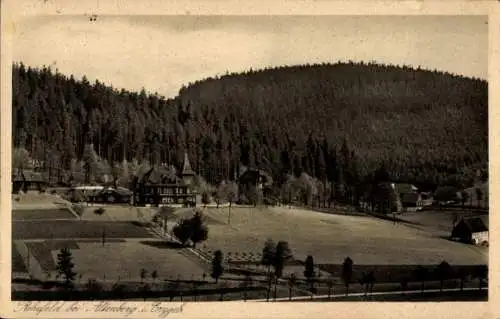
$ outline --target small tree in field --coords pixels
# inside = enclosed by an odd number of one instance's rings
[[[362,277],[358,279],[359,283],[363,288],[364,296],[365,300],[367,296],[368,286],[367,274],[363,272],[361,276]]]
[[[151,273],[151,277],[153,281],[154,284],[157,278],[158,278],[158,274],[156,270],[155,270]]]
[[[71,251],[67,248],[62,248],[57,256],[57,268],[58,274],[63,276],[65,283],[66,288],[72,287],[76,274],[77,273],[73,271],[74,267],[73,259]]]
[[[294,273],[292,273],[288,281],[289,289],[289,300],[292,300],[292,295],[293,289],[297,283],[297,279]]]
[[[407,277],[403,277],[400,281],[401,288],[403,292],[403,294],[405,294],[408,287],[409,279]]]
[[[191,237],[191,232],[190,221],[186,219],[182,219],[175,227],[174,225],[173,232],[174,235],[184,246],[187,242]]]
[[[238,191],[238,187],[236,183],[234,182],[229,182],[225,184],[225,195],[227,200],[229,204],[228,209],[228,224],[230,224],[231,214],[231,208],[233,203],[237,201]]]
[[[372,295],[375,282],[375,275],[374,271],[370,271],[366,277],[369,290],[370,294]]]
[[[172,229],[175,237],[184,245],[190,240],[193,244],[193,248],[195,248],[197,243],[204,241],[208,238],[208,229],[203,220],[203,216],[200,211],[196,211],[194,215],[191,219],[184,219]]]
[[[105,210],[103,207],[97,208],[99,209],[94,210],[94,214],[98,216],[100,216],[104,215],[106,211]],[[105,244],[106,236],[106,230],[105,226],[103,226],[102,233],[102,246],[106,245]]]
[[[227,190],[225,181],[224,181],[220,183],[216,190],[214,194],[214,198],[216,202],[217,208],[219,208],[219,205],[224,202],[227,198],[226,190]]]
[[[169,219],[173,216],[174,216],[175,210],[175,208],[168,206],[162,206],[159,211],[159,215],[163,221],[163,224],[164,234],[166,234],[168,229],[168,225],[167,224]]]
[[[207,205],[210,204],[210,194],[206,191],[202,193],[202,203],[205,207],[205,209]]]
[[[219,250],[217,250],[214,254],[214,256],[212,260],[212,268],[211,277],[218,283],[219,278],[223,275],[224,268],[222,264],[223,260],[223,253]]]
[[[262,253],[262,259],[261,261],[262,265],[267,266],[268,277],[270,274],[270,269],[273,264],[274,264],[274,260],[276,255],[276,246],[275,242],[271,239],[268,239],[265,243]]]
[[[349,285],[352,279],[353,269],[353,263],[352,258],[348,257],[344,260],[342,268],[342,279],[344,283],[346,291],[346,297],[348,294]]]
[[[328,299],[331,299],[331,295],[332,289],[334,285],[334,281],[332,277],[328,278],[326,282],[328,289]]]
[[[313,292],[314,281],[313,281],[315,273],[314,268],[314,261],[312,256],[310,255],[306,258],[305,262],[305,266],[304,275],[307,279],[307,280],[310,284],[311,292]]]
[[[194,216],[193,217],[190,221],[191,232],[191,236],[190,238],[193,243],[193,248],[195,248],[197,243],[204,241],[208,238],[208,229],[203,220],[203,216],[201,212],[200,211],[196,211]]]
[[[421,282],[421,293],[423,296],[424,292],[424,286],[428,276],[428,269],[422,266],[418,266],[415,270],[415,276],[417,280]]]
[[[274,261],[275,276],[279,279],[282,276],[284,267],[287,261],[291,259],[293,256],[292,252],[287,241],[279,241],[276,247],[276,255]]]
[[[151,292],[151,288],[149,284],[147,283],[145,283],[139,288],[141,293],[143,295],[143,299],[145,302],[148,296],[149,296]]]
[[[444,281],[450,277],[452,268],[451,267],[446,261],[442,261],[436,268],[435,270],[436,274],[439,279],[440,283],[440,291],[442,292],[444,284]]]
[[[141,282],[142,283],[143,283],[145,278],[146,278],[147,274],[147,270],[143,268],[142,268],[140,272]]]
[[[482,289],[484,285],[484,280],[487,279],[488,275],[488,266],[484,265],[479,265],[476,270],[475,273],[475,277],[478,278],[479,282],[479,290],[483,290]]]
[[[464,267],[460,267],[458,271],[458,275],[460,280],[460,291],[463,291],[464,285],[465,280],[466,280],[469,275],[469,271]]]

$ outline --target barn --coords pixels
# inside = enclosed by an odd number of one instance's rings
[[[455,226],[452,231],[451,238],[465,243],[469,243],[477,245],[482,245],[489,242],[489,233],[488,228],[486,224],[481,217],[475,217],[473,218],[462,218]]]

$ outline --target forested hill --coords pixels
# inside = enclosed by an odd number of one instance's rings
[[[24,146],[35,156],[69,167],[71,158],[82,158],[85,144],[91,141],[98,155],[112,164],[123,160],[144,159],[154,163],[165,162],[180,165],[186,149],[196,171],[212,182],[233,178],[239,163],[265,168],[279,181],[287,172],[298,174],[305,172],[320,179],[336,180],[340,178],[360,179],[384,164],[392,178],[420,183],[441,184],[450,179],[469,180],[477,168],[486,168],[488,157],[488,127],[487,82],[440,72],[373,64],[340,63],[275,68],[202,80],[182,88],[175,100],[140,92],[129,92],[55,73],[49,69],[32,69],[16,63],[13,70],[13,133],[15,146]]]

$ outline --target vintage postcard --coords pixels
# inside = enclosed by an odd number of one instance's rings
[[[126,1],[100,1],[94,5],[49,0],[10,2],[2,13],[2,277],[2,318],[123,317],[133,318],[208,317],[385,317],[495,318],[494,299],[494,202],[493,136],[495,75],[494,53],[498,6],[495,2],[434,3],[420,2],[304,2],[241,4],[235,1],[138,4]]]

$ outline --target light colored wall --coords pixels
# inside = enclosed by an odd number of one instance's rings
[[[485,232],[481,232],[475,233],[472,234],[472,239],[474,243],[480,244],[485,241],[488,241],[489,234],[486,230]]]

